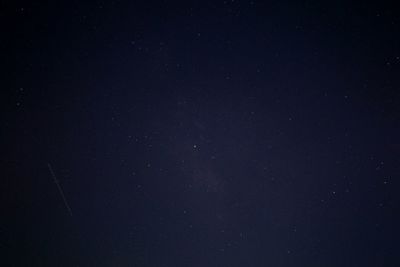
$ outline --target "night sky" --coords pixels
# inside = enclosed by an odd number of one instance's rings
[[[400,8],[380,1],[355,3],[351,1],[184,1],[76,1],[16,1],[10,6],[2,5],[2,63],[0,154],[0,266],[120,266],[153,267],[267,267],[400,266],[400,195]]]

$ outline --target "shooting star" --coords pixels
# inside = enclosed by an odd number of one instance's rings
[[[53,170],[49,162],[48,164],[47,164],[52,177],[58,188],[60,194],[69,213],[72,218],[72,211],[67,201],[63,191],[60,184],[59,183]]]

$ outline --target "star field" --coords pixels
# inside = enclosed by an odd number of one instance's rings
[[[16,2],[5,11],[7,40],[3,44],[3,59],[16,69],[3,80],[2,101],[0,212],[0,266],[138,266],[143,267],[344,266],[399,266],[398,250],[400,150],[400,37],[400,18],[393,4],[303,1],[294,3],[277,1],[187,1],[183,3],[164,1],[58,1],[50,2]]]

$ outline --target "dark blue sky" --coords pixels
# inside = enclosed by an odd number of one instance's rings
[[[399,266],[398,248],[400,153],[400,18],[395,6],[364,3],[305,1],[294,3],[278,1],[187,1],[183,3],[164,1],[54,1],[16,2],[4,12],[5,40],[2,44],[4,61],[10,62],[2,88],[1,126],[0,242],[2,266],[72,266],[207,267],[322,266]],[[65,196],[65,204],[55,178]]]

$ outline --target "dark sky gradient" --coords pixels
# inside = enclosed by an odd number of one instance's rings
[[[399,248],[400,108],[400,16],[397,8],[380,2],[356,4],[349,1],[299,1],[292,3],[277,1],[187,1],[182,3],[166,1],[28,1],[3,10],[6,41],[2,41],[3,59],[10,64],[2,88],[1,123],[0,244],[1,266],[125,266],[152,267],[266,267],[400,266]],[[72,211],[70,216],[47,165],[52,167]]]

